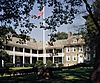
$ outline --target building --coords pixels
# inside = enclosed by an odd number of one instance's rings
[[[54,42],[52,46],[50,45],[46,42],[45,43],[45,53],[44,55],[43,48],[43,42],[37,41],[33,41],[35,40],[31,39],[28,41],[24,42],[24,43],[19,40],[19,38],[14,37],[10,38],[12,39],[10,42],[9,40],[7,44],[5,44],[5,49],[7,53],[11,56],[11,62],[17,66],[23,66],[25,64],[30,64],[34,63],[38,60],[43,60],[43,62],[47,62],[47,60],[51,60],[53,63],[58,64],[64,64],[64,66],[69,66],[74,65],[78,63],[83,63],[85,61],[91,60],[90,59],[87,53],[86,52],[86,47],[85,42],[81,35],[74,35],[70,32],[69,34],[68,32],[68,38],[63,40],[58,40]]]

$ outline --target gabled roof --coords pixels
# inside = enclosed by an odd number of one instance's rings
[[[84,45],[85,43],[84,38],[83,40],[82,36],[78,36],[74,35],[76,36],[71,36],[70,38],[61,40],[56,40],[55,43],[54,41],[52,46],[50,46],[46,41],[45,44],[46,49],[60,48],[62,48],[66,46],[71,46],[80,45]],[[40,50],[43,49],[43,42],[39,41],[32,41],[32,38],[29,42],[29,40],[24,43],[26,44],[21,44],[16,42],[20,40],[18,39],[20,38],[12,37],[12,41],[8,41],[7,45],[19,47],[21,48],[22,47],[23,48],[36,49]],[[75,41],[77,42],[74,42]]]

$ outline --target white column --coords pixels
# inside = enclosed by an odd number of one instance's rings
[[[2,67],[4,67],[4,60],[2,60]]]
[[[63,52],[64,52],[62,47],[62,65],[63,63]]]
[[[38,60],[38,49],[37,51],[37,62]]]
[[[23,65],[24,67],[25,59],[25,48],[23,48]]]
[[[32,64],[32,49],[30,49],[30,56],[31,54],[30,59],[30,64]]]
[[[13,64],[15,64],[15,47],[13,47]]]

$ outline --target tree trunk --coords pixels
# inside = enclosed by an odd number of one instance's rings
[[[96,19],[95,20],[93,13],[92,15],[92,11],[90,6],[87,1],[88,0],[83,0],[84,4],[85,2],[86,8],[92,19],[99,33],[98,38],[97,36],[97,40],[96,43],[97,41],[96,48],[96,53],[94,66],[94,70],[92,74],[91,81],[92,79],[93,83],[100,83],[100,27]]]
[[[98,44],[96,48],[96,53],[94,66],[94,70],[92,74],[91,81],[92,79],[93,83],[100,83],[100,43],[98,41]]]

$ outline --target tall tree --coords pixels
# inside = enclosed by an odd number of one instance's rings
[[[56,33],[56,38],[57,40],[66,39],[68,38],[68,34],[64,32],[60,32]]]
[[[10,57],[7,53],[6,51],[2,50],[0,50],[0,67],[2,67],[2,62],[3,60],[3,65],[8,62],[10,61]]]
[[[53,7],[52,16],[50,16],[44,20],[48,27],[46,28],[48,29],[52,29],[54,32],[56,29],[56,28],[63,24],[70,24],[74,22],[72,21],[75,17],[75,15],[79,12],[78,7],[82,5],[83,1],[86,5],[86,8],[90,15],[90,16],[92,19],[94,23],[99,34],[98,34],[97,38],[98,44],[97,42],[96,53],[96,61],[97,65],[96,68],[100,67],[100,59],[99,52],[100,48],[99,50],[100,45],[99,41],[100,37],[99,38],[100,32],[100,28],[98,23],[95,19],[92,13],[90,5],[87,2],[87,0],[37,0],[37,2],[39,5],[39,10],[42,10],[43,9],[43,5],[49,4],[48,5],[49,7]],[[1,26],[6,25],[7,27],[7,25],[12,23],[15,27],[16,28],[18,26],[23,27],[20,29],[18,30],[22,31],[20,32],[25,34],[30,31],[31,31],[34,26],[35,28],[35,25],[29,21],[30,14],[30,10],[31,11],[36,0],[0,0],[0,18]],[[41,26],[43,26],[42,24],[44,23],[41,23]],[[25,29],[27,30],[23,29],[23,28],[27,28]],[[95,0],[98,1],[100,0]]]
[[[99,56],[100,52],[100,3],[99,5],[100,1],[100,0],[96,0],[94,4],[93,5],[93,15],[90,10],[89,12],[91,13],[89,15],[85,17],[86,21],[87,29],[87,41],[86,41],[88,44],[91,50],[91,54],[94,54],[95,52],[95,58],[94,67],[94,71],[92,76],[92,80],[96,80],[96,82],[100,82],[98,77],[100,76],[99,72],[100,72],[99,68],[100,70],[100,54]],[[97,74],[98,72],[98,76]]]

